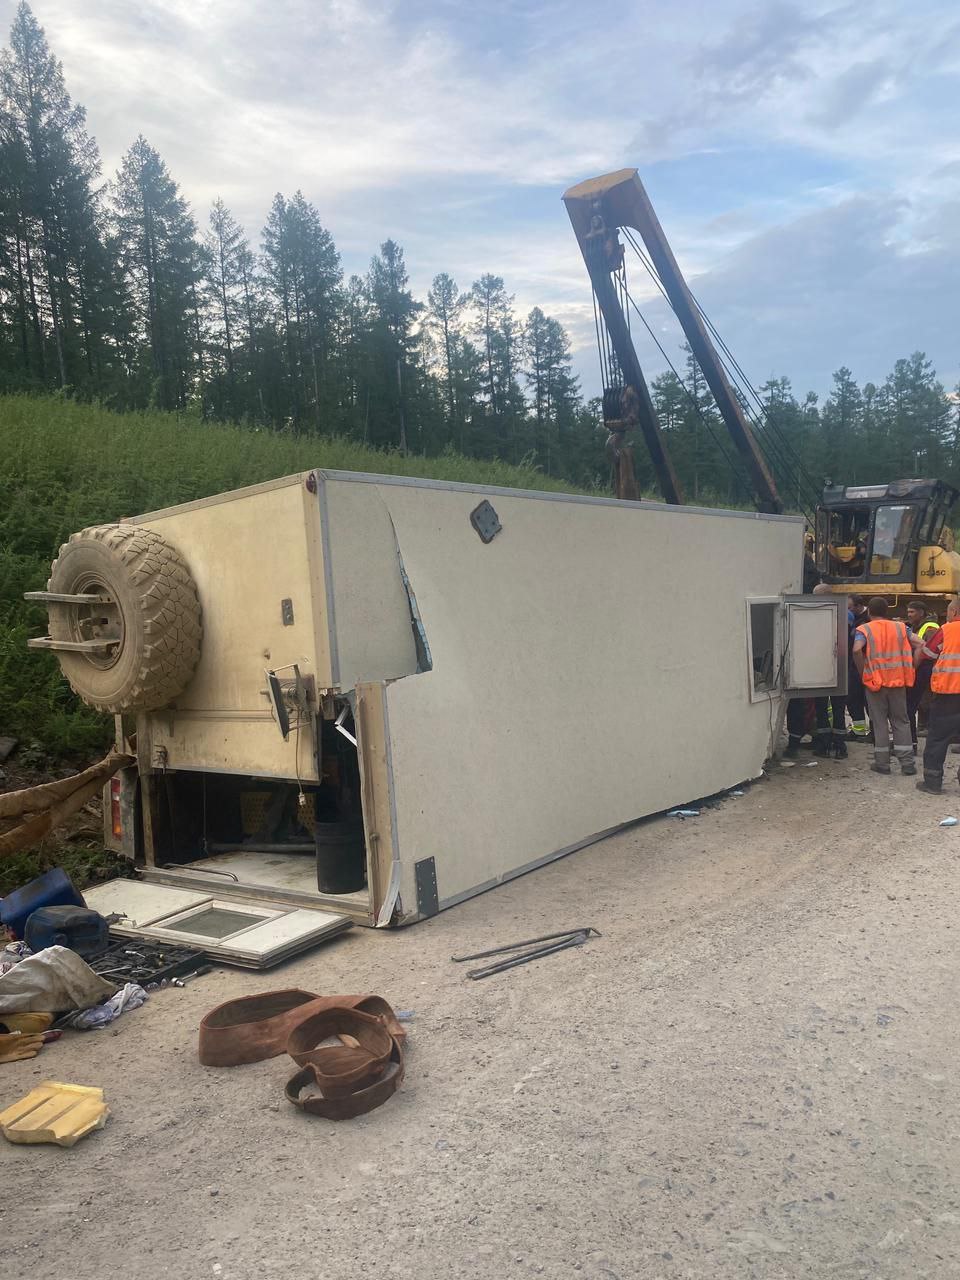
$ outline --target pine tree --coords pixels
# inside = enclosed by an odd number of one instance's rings
[[[134,312],[132,373],[146,402],[162,408],[183,408],[194,396],[202,396],[202,387],[195,379],[202,370],[202,348],[198,332],[201,261],[194,220],[159,154],[140,136],[124,157],[114,188],[114,212],[121,269],[130,291]]]
[[[17,377],[22,383],[104,389],[111,307],[114,297],[109,260],[102,248],[102,213],[94,186],[100,167],[98,148],[86,131],[84,108],[72,103],[65,86],[61,64],[51,54],[43,32],[26,2],[20,2],[12,28],[10,48],[0,55],[0,313],[16,338],[8,347],[8,359],[16,349]]]
[[[577,382],[572,373],[568,339],[559,322],[545,315],[539,307],[534,307],[528,315],[523,334],[524,351],[527,363],[525,377],[531,394],[534,429],[534,446],[538,463],[547,474],[556,474],[562,469],[579,408],[579,394]]]
[[[442,384],[446,411],[446,439],[456,444],[460,450],[464,450],[465,408],[463,401],[463,367],[464,337],[462,329],[464,311],[468,300],[448,273],[441,273],[434,277],[427,299],[426,328]]]
[[[474,315],[473,329],[478,339],[483,363],[483,381],[486,418],[484,435],[485,453],[521,462],[525,452],[525,404],[518,380],[521,361],[520,353],[522,330],[513,313],[513,297],[507,294],[503,279],[487,272],[472,285],[470,300]]]
[[[288,209],[291,232],[294,307],[297,323],[298,364],[308,384],[302,400],[309,405],[316,430],[323,431],[325,415],[331,415],[338,398],[332,383],[330,363],[335,349],[334,339],[340,302],[339,291],[342,275],[339,256],[331,235],[321,224],[317,209],[297,190]]]
[[[818,477],[844,477],[844,483],[856,483],[860,481],[867,460],[864,433],[864,407],[863,396],[848,367],[843,366],[833,374],[833,389],[825,401],[820,416],[821,429],[818,444],[812,451]]]
[[[247,406],[241,391],[240,380],[249,355],[244,360],[244,348],[252,342],[249,285],[245,291],[244,282],[252,263],[249,247],[240,226],[219,197],[214,202],[209,217],[209,226],[205,237],[206,299],[209,315],[208,331],[211,374],[218,386],[214,409],[222,417],[241,417]]]
[[[418,449],[422,446],[420,416],[410,414],[417,403],[416,389],[419,381],[416,364],[418,352],[414,324],[424,306],[412,297],[402,249],[391,239],[381,245],[379,256],[372,259],[366,283],[372,313],[370,335],[374,357],[371,378],[372,393],[379,399],[384,423],[391,422],[393,427],[378,442],[395,444],[404,453],[411,445]]]

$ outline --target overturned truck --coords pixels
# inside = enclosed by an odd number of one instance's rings
[[[81,532],[63,546],[45,593],[50,635],[31,643],[54,650],[79,696],[117,717],[117,749],[136,758],[106,789],[106,838],[143,868],[141,925],[226,937],[266,921],[274,938],[288,939],[319,908],[365,925],[397,925],[422,919],[644,817],[755,777],[775,746],[785,696],[840,691],[845,678],[845,612],[836,598],[799,597],[804,527],[798,518],[315,470]]]

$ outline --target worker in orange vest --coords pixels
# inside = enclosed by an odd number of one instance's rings
[[[888,602],[882,597],[872,597],[868,604],[869,621],[855,630],[853,660],[862,679],[874,738],[874,758],[870,769],[881,774],[890,774],[890,736],[892,732],[894,753],[905,775],[916,774],[905,690],[913,686],[915,677],[913,649],[921,647],[922,641],[910,632],[904,622],[888,618]]]
[[[950,744],[960,738],[960,598],[954,597],[948,605],[945,624],[936,632],[925,639],[923,649],[917,651],[917,660],[936,658],[930,677],[931,699],[926,744],[923,759],[923,780],[917,783],[917,789],[937,794],[941,792],[945,758]]]

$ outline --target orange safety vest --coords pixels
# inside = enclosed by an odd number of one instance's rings
[[[935,663],[931,674],[930,687],[933,692],[939,694],[953,694],[960,693],[960,620],[943,624],[943,644],[941,652]]]
[[[899,621],[884,619],[874,619],[857,628],[857,632],[865,637],[864,662],[862,681],[865,688],[875,692],[882,687],[900,688],[913,686],[915,679],[912,651],[905,624]]]

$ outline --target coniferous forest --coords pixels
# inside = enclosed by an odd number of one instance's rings
[[[366,445],[427,457],[453,451],[471,458],[535,465],[542,474],[587,487],[607,484],[598,403],[586,403],[571,368],[570,341],[561,324],[538,307],[518,316],[506,281],[493,270],[468,283],[438,273],[424,299],[413,296],[402,246],[391,239],[379,246],[365,275],[344,276],[333,233],[301,190],[267,197],[260,236],[252,240],[220,199],[204,212],[192,210],[160,155],[143,136],[135,137],[116,174],[106,175],[82,106],[72,101],[61,68],[28,4],[21,3],[0,63],[0,392],[55,393],[118,410],[168,410],[204,423],[231,421],[278,433],[347,437]],[[859,386],[848,368],[840,367],[828,396],[795,394],[787,377],[772,378],[758,389],[765,416],[814,480],[861,483],[920,473],[960,480],[957,411],[922,352],[899,361],[883,383]],[[651,388],[683,486],[691,500],[749,505],[749,491],[728,468],[722,426],[698,367],[680,352],[678,370],[654,378]],[[791,467],[779,476],[787,505],[798,505]],[[655,492],[652,471],[638,448],[637,471],[646,491]]]

